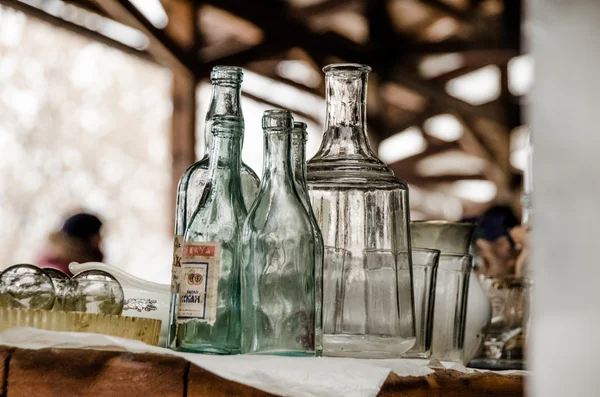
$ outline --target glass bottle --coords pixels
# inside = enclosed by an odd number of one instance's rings
[[[263,116],[264,141],[265,149],[263,178],[258,196],[246,220],[243,233],[242,290],[242,353],[302,356],[315,356],[315,333],[317,297],[315,262],[315,238],[309,215],[300,198],[293,178],[291,160],[291,139],[293,124],[291,113],[286,110],[267,110]]]
[[[323,293],[323,333],[324,355],[376,358],[399,357],[414,345],[415,336],[409,225],[408,186],[405,182],[395,177],[389,167],[375,156],[369,144],[366,129],[366,106],[367,78],[371,67],[355,64],[336,64],[325,67],[326,81],[327,116],[322,144],[318,152],[308,163],[307,183],[313,209],[323,237],[325,247]],[[381,260],[365,254],[374,250],[387,250],[395,253],[393,261]],[[408,274],[398,269],[409,269]]]
[[[242,194],[240,170],[241,166],[241,144],[243,120],[240,116],[215,116],[212,131],[214,136],[211,145],[208,180],[197,208],[185,233],[181,269],[181,278],[179,287],[180,299],[176,320],[176,335],[175,346],[178,350],[217,354],[235,354],[240,352],[240,238],[243,223],[247,214]]]
[[[300,122],[294,122],[294,126],[291,138],[291,151],[293,175],[296,188],[299,198],[309,215],[315,241],[315,292],[316,298],[315,321],[315,345],[316,355],[320,356],[322,353],[322,287],[323,261],[324,249],[322,236],[311,206],[306,183],[306,153],[307,127],[306,123]]]
[[[204,133],[206,149],[204,157],[186,170],[180,179],[177,190],[175,224],[175,230],[171,290],[172,294],[170,311],[172,317],[177,314],[179,272],[181,263],[181,252],[183,245],[183,236],[193,213],[197,206],[208,178],[213,117],[217,115],[229,115],[243,117],[241,103],[241,85],[243,78],[242,68],[227,66],[215,66],[211,72],[212,94],[210,106],[205,119]],[[242,162],[241,170],[242,192],[246,208],[250,208],[257,194],[259,185],[259,179],[251,168]],[[173,343],[175,327],[169,329],[169,344]]]

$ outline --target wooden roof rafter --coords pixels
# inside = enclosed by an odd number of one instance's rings
[[[475,18],[477,9],[471,6],[468,10],[462,11],[440,0],[421,0],[421,2],[449,16],[464,22],[471,22]]]
[[[109,17],[104,11],[104,10],[92,1],[90,0],[62,0],[63,2],[71,4],[75,6],[97,14],[105,17]]]
[[[156,27],[128,0],[95,0],[98,5],[109,15],[117,21],[139,30],[149,38],[149,42],[148,52],[159,61],[170,67],[177,69],[181,72],[192,74],[198,68],[200,63],[195,55],[183,49],[170,37],[162,30]]]

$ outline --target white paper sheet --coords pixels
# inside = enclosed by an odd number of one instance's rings
[[[29,349],[56,348],[70,348],[108,350],[119,350],[137,353],[150,353],[179,356],[196,365],[227,379],[251,386],[273,394],[292,397],[375,397],[391,371],[401,376],[422,376],[432,373],[433,371],[410,360],[374,360],[331,358],[303,358],[243,355],[233,356],[214,356],[176,352],[166,349],[147,345],[138,341],[92,333],[72,333],[48,331],[29,328],[13,328],[0,333],[0,345]]]

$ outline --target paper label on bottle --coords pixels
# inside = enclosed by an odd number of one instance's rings
[[[178,293],[181,274],[181,268],[183,248],[183,236],[177,235],[174,237],[173,258],[172,267],[171,290],[172,293]]]
[[[220,258],[220,243],[185,243],[183,247],[183,257],[181,265],[181,273],[179,289],[178,323],[183,323],[193,319],[202,321],[212,325],[216,319]]]

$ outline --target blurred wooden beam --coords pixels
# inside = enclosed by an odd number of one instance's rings
[[[319,2],[303,7],[294,9],[294,17],[300,19],[307,19],[319,15],[341,10],[356,9],[361,6],[361,1],[357,0],[326,0]]]
[[[115,20],[139,30],[147,36],[150,40],[148,51],[153,56],[162,64],[172,69],[176,69],[183,73],[190,73],[197,68],[198,62],[194,55],[184,50],[162,30],[157,28],[144,17],[135,6],[127,0],[95,0],[104,10],[109,15]]]
[[[234,0],[220,0],[215,2],[215,6],[221,7],[227,11],[247,19],[264,30],[266,37],[278,36],[285,33],[287,38],[287,47],[299,46],[306,50],[315,61],[323,67],[330,56],[336,56],[349,62],[369,63],[377,72],[391,70],[390,76],[392,80],[404,85],[435,101],[443,109],[453,109],[463,114],[488,118],[492,120],[502,122],[502,118],[491,108],[475,106],[445,93],[445,88],[441,85],[425,81],[409,67],[398,65],[398,61],[406,54],[402,48],[404,41],[394,40],[395,47],[375,52],[360,46],[350,40],[331,32],[323,34],[316,34],[310,31],[303,25],[282,16],[289,15],[289,9],[283,2],[268,0],[241,3]],[[272,23],[275,19],[279,23]]]
[[[192,32],[197,23],[198,8],[199,4],[194,0],[161,0],[161,3],[170,21],[163,30],[167,36],[173,40],[177,46],[186,52],[193,53],[194,46],[198,44],[198,31]]]
[[[475,131],[469,120],[456,113],[454,115],[459,121],[463,128],[463,135],[458,141],[459,146],[466,152],[484,159],[488,161],[489,165],[484,172],[485,177],[496,184],[499,192],[506,193],[509,188],[509,170],[502,165],[503,161],[497,157],[493,150],[492,151]]]
[[[282,107],[281,105],[255,95],[243,91],[242,96],[245,97],[274,109],[281,109]],[[301,111],[294,109],[290,108],[289,110],[296,114],[313,122],[318,124],[323,121],[317,119],[313,116]]]
[[[276,64],[272,67],[268,68],[264,66],[264,62],[258,61],[260,62],[253,62],[246,64],[245,69],[249,70],[271,79],[280,83],[288,85],[297,89],[303,92],[322,97],[325,97],[325,93],[324,84],[320,84],[319,86],[315,88],[304,85],[280,76],[276,73]],[[277,64],[281,61],[278,60],[276,61],[271,61]]]
[[[176,207],[176,197],[179,180],[186,169],[196,161],[196,137],[197,103],[196,90],[198,81],[197,76],[193,73],[194,69],[188,70],[184,68],[174,68],[173,73],[173,107],[171,137],[172,167],[172,200],[171,205],[174,211]],[[177,26],[176,35],[179,48],[193,52],[197,43],[197,19],[195,15],[195,5],[190,1],[181,1],[177,6],[177,12],[172,12],[169,16],[170,25]],[[196,68],[195,63],[189,67]]]
[[[412,42],[407,46],[406,51],[411,54],[416,55],[420,54],[421,55],[445,53],[459,53],[473,51],[497,51],[516,50],[515,46],[511,43],[503,41],[499,39],[488,39],[470,40],[450,39],[439,42]]]
[[[239,1],[234,0],[214,0],[213,5],[247,20],[262,29],[265,35],[265,42],[278,45],[279,51],[297,46],[303,48],[312,55],[316,62],[323,66],[327,57],[334,55],[345,57],[360,53],[362,47],[355,43],[332,32],[318,34],[311,31],[302,22],[291,17],[293,13],[285,1],[273,0]]]
[[[471,22],[474,16],[473,10],[462,11],[442,1],[438,0],[421,0],[422,3],[427,5],[456,19],[467,22]]]
[[[195,137],[196,123],[196,110],[197,106],[196,101],[195,77],[189,74],[174,73],[173,78],[172,94],[173,100],[173,110],[171,128],[172,177],[172,199],[174,200],[178,182],[183,173],[196,159],[195,153],[196,141]],[[173,201],[171,206],[175,208],[175,201]]]
[[[429,81],[425,81],[415,72],[404,66],[397,66],[393,75],[393,79],[397,82],[405,86],[418,92],[435,101],[438,107],[445,110],[455,110],[462,114],[480,117],[484,117],[501,123],[504,121],[501,114],[489,107],[476,106],[454,97],[446,93],[444,85]]]
[[[466,66],[443,74],[427,80],[437,85],[442,86],[449,82],[449,81],[459,77],[463,76],[476,70],[481,67]]]
[[[522,31],[521,26],[523,18],[523,0],[511,0],[504,2],[503,27],[503,41],[507,47],[516,49],[520,54],[522,47]]]
[[[78,7],[86,10],[103,16],[108,17],[108,15],[104,12],[105,11],[92,1],[84,0],[62,0],[63,2],[72,4]]]
[[[98,32],[90,30],[84,27],[47,13],[43,10],[30,5],[18,0],[0,0],[0,4],[4,5],[38,19],[51,24],[57,27],[68,30],[74,33],[95,41],[102,43],[144,60],[156,63],[155,59],[146,51],[137,50],[120,42],[105,36]],[[104,17],[99,15],[100,19]]]
[[[215,56],[209,53],[203,53],[201,57],[201,63],[197,65],[194,71],[198,77],[203,77],[208,75],[213,67],[219,65],[229,65],[242,67],[251,62],[280,53],[288,47],[283,39],[277,41],[268,39],[264,41],[256,46],[231,54],[223,56]]]

